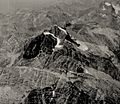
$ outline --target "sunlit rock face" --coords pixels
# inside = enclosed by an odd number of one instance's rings
[[[120,24],[119,11],[115,2],[107,0],[103,2],[98,0],[92,0],[92,2],[87,4],[88,0],[81,0],[80,2],[76,0],[71,2],[70,0],[66,1],[62,3],[45,8],[39,11],[31,10],[19,10],[14,14],[9,16],[0,14],[0,104],[119,104],[120,100],[120,28],[119,30]],[[86,3],[82,3],[83,1]]]

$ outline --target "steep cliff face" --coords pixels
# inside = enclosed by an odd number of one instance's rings
[[[95,0],[87,8],[83,7],[87,0],[83,3],[76,0],[75,2],[67,2],[61,3],[39,11],[31,10],[21,10],[17,11],[14,15],[8,16],[0,14],[0,103],[3,104],[69,104],[119,104],[120,100],[120,39],[119,20],[120,22],[118,5],[116,6],[115,2],[111,1],[97,2],[96,4]],[[66,28],[67,33],[69,34],[73,41],[66,40],[62,31],[66,32],[63,30],[66,22],[71,24]],[[65,38],[62,41],[62,47],[55,49],[55,47],[58,41],[56,37],[59,33],[59,39]],[[57,30],[49,31],[55,25],[62,27],[59,31]],[[46,31],[52,32],[55,36],[43,34],[45,30]],[[75,44],[75,43],[80,44],[80,46]]]

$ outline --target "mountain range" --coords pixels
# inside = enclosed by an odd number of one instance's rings
[[[0,13],[0,104],[119,104],[120,102],[120,11],[120,2],[116,0],[66,0],[64,1],[59,1],[41,9],[17,9],[15,13],[9,14]],[[80,44],[79,48],[69,41],[64,41],[62,49],[56,50],[50,54],[46,54],[45,52],[40,52],[35,58],[29,59],[24,59],[23,55],[25,47],[30,44],[31,40],[34,40],[38,36],[42,34],[44,30],[49,29],[54,25],[57,25],[63,28],[66,23],[72,24],[66,28],[66,30],[74,40]]]

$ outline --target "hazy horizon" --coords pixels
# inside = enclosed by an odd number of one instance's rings
[[[27,8],[34,9],[43,7],[47,5],[49,5],[59,0],[0,0],[0,12],[3,13],[13,12],[17,9]]]

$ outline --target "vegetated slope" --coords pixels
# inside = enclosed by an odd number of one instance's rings
[[[91,6],[90,8],[84,9],[81,6],[84,4],[79,3],[75,9],[76,2],[72,2],[72,4],[67,3],[56,5],[58,6],[52,6],[39,11],[31,10],[18,10],[14,15],[10,16],[0,14],[0,71],[0,104],[19,104],[20,102],[24,104],[105,104],[119,104],[120,100],[120,44],[119,15],[115,12],[113,4],[105,8],[105,11],[102,10],[105,5],[105,1],[101,3],[96,7]],[[47,54],[40,51],[39,55],[36,58],[27,60],[23,58],[24,46],[27,46],[31,41],[35,37],[41,34],[44,30],[49,28],[55,24],[62,26],[66,23],[64,22],[71,22],[73,25],[66,29],[75,40],[81,44],[79,48],[66,40],[62,49],[56,51],[51,54]],[[81,8],[78,8],[79,4]]]

